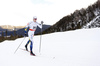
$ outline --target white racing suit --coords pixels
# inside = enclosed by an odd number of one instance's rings
[[[39,25],[39,23],[33,21],[29,22],[25,28],[26,30],[29,26],[29,29],[28,34],[29,40],[26,45],[30,44],[28,43],[31,42],[30,47],[30,51],[32,51],[33,45],[33,41],[34,33],[36,30],[37,26],[42,29],[42,25]]]

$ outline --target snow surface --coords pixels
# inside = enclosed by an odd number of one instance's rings
[[[39,48],[40,36],[35,36],[34,39],[34,43],[33,47],[34,47],[33,49],[34,53],[38,56],[30,56],[30,53],[22,50],[20,48],[24,48],[24,46],[28,40],[28,37],[26,38],[16,53],[15,55],[14,52],[18,46],[24,38],[17,39],[13,41],[9,41],[7,40],[3,42],[0,43],[0,66],[100,66],[100,28],[96,28],[94,29],[84,29],[72,31],[60,32],[54,33],[43,35],[42,36],[42,41],[41,54],[39,54]],[[28,47],[29,49],[29,46]]]

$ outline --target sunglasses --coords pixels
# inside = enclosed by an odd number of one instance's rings
[[[33,19],[36,20],[37,20],[37,18]]]

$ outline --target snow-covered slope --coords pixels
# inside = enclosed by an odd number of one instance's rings
[[[28,37],[26,38],[16,53],[15,55],[14,52],[18,46],[24,38],[17,39],[14,41],[5,41],[1,43],[0,44],[0,66],[100,66],[100,28],[96,28],[94,29],[83,29],[74,31],[60,32],[56,33],[48,34],[42,36],[42,45],[41,56],[39,53],[39,48],[40,36],[35,36],[34,39],[34,46],[33,44],[34,50],[33,48],[34,53],[38,56],[30,56],[29,52],[24,51],[20,49],[20,48],[24,48],[24,46],[26,43],[28,39]]]

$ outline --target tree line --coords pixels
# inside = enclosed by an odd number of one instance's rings
[[[43,34],[55,32],[59,32],[73,30],[80,29],[84,27],[85,25],[86,27],[86,23],[87,24],[92,20],[98,16],[100,16],[100,0],[98,0],[98,1],[94,3],[94,4],[87,7],[88,8],[83,8],[79,10],[77,10],[73,13],[71,13],[71,14],[66,16],[61,19],[55,24],[48,29],[43,32]],[[98,22],[99,26],[97,27],[100,27],[100,22],[99,24]]]
[[[22,35],[18,35],[16,30],[12,31],[12,33],[13,34],[9,35],[8,34],[9,31],[7,30],[5,31],[1,31],[0,42],[4,41],[5,40],[16,40],[14,39],[24,37]]]

